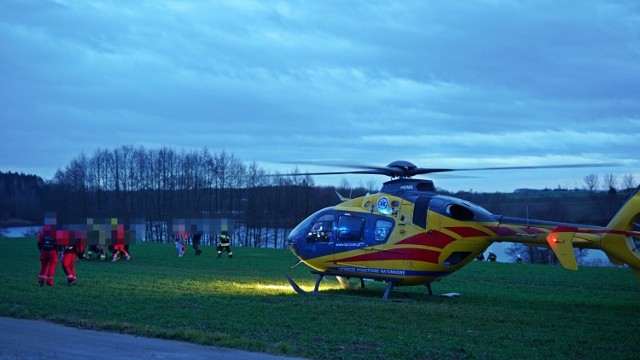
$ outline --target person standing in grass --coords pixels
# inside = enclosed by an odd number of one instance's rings
[[[130,260],[130,255],[126,248],[124,244],[125,240],[124,227],[122,224],[117,224],[116,231],[112,232],[113,240],[115,240],[115,244],[113,246],[113,256],[112,261],[117,261],[123,256],[128,260]]]
[[[176,248],[178,252],[178,257],[182,257],[184,254],[184,242],[182,236],[178,233],[177,233],[174,240]]]
[[[195,255],[200,255],[202,252],[203,251],[199,248],[202,235],[200,232],[196,232],[192,237],[192,245],[195,251]]]
[[[488,259],[488,261],[493,262],[495,262],[497,259],[497,257],[495,253],[491,252],[489,252]]]
[[[218,257],[220,258],[222,253],[223,252],[227,252],[229,258],[231,259],[233,256],[231,249],[230,237],[225,233],[221,233],[219,237],[220,242],[217,248]]]
[[[62,267],[65,274],[67,278],[68,285],[71,286],[76,285],[76,274],[74,265],[76,260],[76,249],[74,245],[67,245],[62,248]]]
[[[56,242],[56,233],[55,228],[51,225],[45,225],[38,235],[37,245],[40,252],[40,260],[41,266],[38,278],[38,285],[42,287],[45,283],[50,286],[54,286],[54,279],[58,258],[58,254]]]

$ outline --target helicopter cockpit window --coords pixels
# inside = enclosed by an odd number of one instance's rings
[[[335,218],[333,214],[325,214],[316,220],[313,224],[307,236],[306,241],[309,242],[329,242],[333,241],[333,230],[334,218]]]
[[[340,216],[338,222],[338,241],[351,242],[362,241],[363,238],[364,226],[365,223],[363,218],[354,217],[348,216]]]
[[[391,231],[393,224],[392,222],[385,220],[377,220],[375,226],[375,241],[380,242],[386,241]]]

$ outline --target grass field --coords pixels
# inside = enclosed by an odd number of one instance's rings
[[[234,259],[216,258],[214,249],[205,246],[203,255],[195,257],[192,249],[182,258],[178,258],[173,244],[144,244],[131,246],[132,261],[106,262],[84,260],[77,263],[78,286],[68,287],[59,265],[54,287],[37,287],[36,282],[39,263],[35,239],[0,238],[3,251],[0,278],[0,316],[47,320],[72,326],[170,339],[291,356],[319,359],[547,359],[551,358],[600,359],[636,359],[640,350],[638,319],[640,315],[640,287],[629,268],[583,268],[573,273],[556,266],[523,265],[500,263],[474,263],[434,285],[435,292],[461,292],[463,297],[452,299],[427,296],[424,287],[397,288],[390,297],[409,301],[383,302],[384,283],[368,283],[366,289],[342,290],[333,277],[321,285],[321,296],[299,295],[291,290],[283,274],[288,273],[305,289],[312,290],[315,279],[304,265],[290,268],[296,259],[288,250],[234,248]]]

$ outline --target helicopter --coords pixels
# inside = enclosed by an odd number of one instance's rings
[[[565,269],[578,270],[574,249],[598,249],[603,251],[614,265],[629,265],[640,282],[640,185],[606,226],[582,225],[497,215],[467,200],[438,194],[432,180],[412,178],[417,175],[456,171],[556,168],[606,166],[611,164],[591,164],[497,167],[452,169],[444,168],[420,168],[408,161],[399,160],[382,167],[359,165],[352,166],[358,170],[307,173],[291,175],[377,174],[389,176],[391,180],[385,182],[379,192],[352,199],[342,198],[338,205],[318,210],[296,226],[287,237],[287,246],[299,260],[293,266],[303,263],[312,268],[311,273],[317,275],[313,293],[317,295],[322,278],[333,275],[346,287],[350,278],[359,279],[362,288],[367,280],[387,283],[382,299],[387,301],[394,287],[424,285],[430,294],[457,298],[458,293],[434,294],[431,284],[463,268],[495,242],[509,242],[550,248]],[[290,284],[297,293],[309,293],[297,285],[292,278],[285,274]]]

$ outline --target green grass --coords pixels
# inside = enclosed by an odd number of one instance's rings
[[[367,283],[367,289],[341,290],[333,277],[322,283],[323,296],[299,295],[290,289],[283,274],[288,273],[305,289],[312,290],[315,279],[304,265],[289,269],[296,259],[288,250],[234,248],[234,259],[216,258],[213,248],[205,247],[202,256],[194,256],[192,249],[182,258],[178,258],[173,244],[144,244],[132,246],[132,260],[113,263],[87,260],[77,262],[78,286],[68,288],[59,265],[54,287],[38,287],[36,283],[39,262],[35,239],[0,239],[3,252],[0,276],[0,316],[45,320],[80,327],[170,339],[291,356],[319,359],[444,359],[450,358],[533,359],[563,358],[588,359],[635,359],[640,349],[638,318],[640,314],[640,286],[630,270],[619,268],[582,268],[576,273],[554,266],[526,265],[498,263],[475,263],[433,285],[436,292],[461,292],[463,297],[452,299],[427,296],[424,287],[396,288],[391,298],[414,301],[383,302],[384,283]]]

